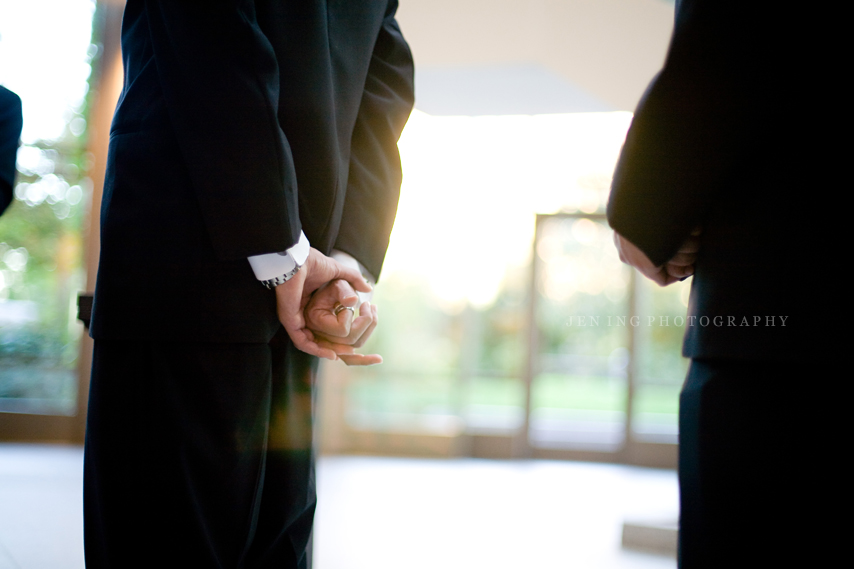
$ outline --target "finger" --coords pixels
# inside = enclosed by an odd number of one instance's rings
[[[337,303],[333,307],[322,310],[320,315],[312,319],[312,323],[309,324],[309,328],[335,342],[348,343],[344,341],[351,336],[355,310],[351,307],[346,307]]]
[[[366,319],[364,321],[360,321],[360,327],[358,330],[354,329],[346,336],[336,336],[331,334],[327,334],[318,330],[314,330],[318,337],[332,344],[337,344],[346,345],[352,347],[357,347],[361,345],[357,343],[365,329],[369,326],[370,321]]]
[[[337,353],[330,347],[321,345],[319,341],[311,331],[307,329],[303,329],[293,334],[300,340],[298,345],[295,341],[295,346],[302,351],[323,358],[333,360],[337,360]]]
[[[352,345],[354,345],[365,332],[371,324],[371,317],[370,312],[366,313],[360,310],[360,314],[351,324],[349,332],[346,336],[337,338],[330,338],[335,341]]]
[[[371,286],[364,278],[358,270],[343,265],[339,263],[335,262],[338,272],[336,278],[342,279],[346,281],[357,291],[367,293],[373,290]]]
[[[685,266],[693,265],[696,260],[697,255],[693,253],[682,253],[678,253],[667,263],[668,265]]]
[[[334,320],[334,326],[324,328],[321,330],[331,336],[345,338],[350,336],[356,315],[355,307],[358,303],[359,299],[358,295],[349,283],[342,279],[337,279],[331,282],[328,292],[331,296],[332,305],[328,307]]]
[[[320,346],[310,331],[306,329],[294,330],[285,329],[296,348],[308,354],[327,359],[334,360],[338,359],[336,352],[330,348]]]
[[[376,354],[367,355],[363,354],[355,354],[351,355],[341,355],[339,359],[349,366],[364,366],[377,365],[382,363],[383,359],[380,355]]]
[[[315,332],[325,333],[330,327],[337,327],[337,322],[327,309],[316,307],[310,307],[305,310],[305,327]]]
[[[304,310],[307,328],[333,338],[345,338],[350,335],[355,313],[354,305],[358,301],[358,297],[347,282],[342,280],[337,280],[319,289],[313,296]]]
[[[376,312],[375,308],[372,310],[370,303],[366,302],[360,307],[359,316],[354,319],[350,325],[349,333],[345,334],[341,333],[339,328],[334,325],[323,324],[323,318],[313,317],[309,318],[309,322],[308,327],[320,337],[329,342],[349,345],[360,346],[369,337],[371,332],[375,326]]]
[[[350,335],[353,323],[356,318],[354,306],[349,306],[341,304],[338,304],[334,307],[332,312],[339,324],[340,328],[343,333],[342,336],[346,337]]]
[[[360,313],[363,311],[367,312],[369,310],[372,316],[370,324],[361,336],[356,341],[353,345],[356,348],[360,348],[371,336],[378,323],[378,310],[376,305],[372,305],[368,303],[364,303],[369,305],[360,309]]]
[[[693,274],[694,270],[693,264],[681,265],[673,264],[669,264],[665,266],[667,273],[673,276],[681,278],[681,277]]]
[[[339,343],[320,337],[318,337],[316,341],[317,345],[322,349],[331,351],[338,355],[352,355],[356,353],[354,346],[347,344]]]
[[[667,272],[664,267],[656,269],[647,271],[641,271],[643,275],[653,281],[660,286],[665,287],[673,281],[668,281],[669,276]]]
[[[303,300],[306,301],[311,294],[329,282],[338,279],[343,279],[350,283],[356,291],[365,292],[370,292],[372,288],[357,270],[346,266],[325,255],[312,247],[305,264],[298,274],[302,273],[305,284],[303,290]]]
[[[316,311],[309,315],[306,321],[306,327],[310,330],[317,336],[335,342],[341,342],[348,336],[349,332],[347,322],[342,319],[340,322],[337,317],[328,309],[319,314]]]
[[[315,307],[306,311],[306,327],[315,333],[339,342],[349,337],[352,331],[353,319],[353,311],[345,308],[343,310],[336,302],[336,307]]]
[[[328,293],[332,295],[337,302],[344,306],[351,307],[355,307],[358,303],[359,299],[358,295],[349,282],[343,279],[337,279],[328,283]]]
[[[307,324],[312,331],[335,342],[341,342],[350,336],[353,320],[353,310],[336,303],[333,307],[321,309],[314,311]]]
[[[359,316],[352,322],[350,333],[347,337],[346,343],[357,346],[362,344],[358,342],[364,335],[374,324],[375,315],[371,309],[371,303],[363,302],[359,309]]]
[[[666,267],[667,274],[677,279],[681,279],[690,276],[694,273],[694,267],[692,264],[686,265],[681,265],[668,264]]]
[[[661,275],[662,271],[662,267],[656,266],[653,263],[642,250],[616,232],[614,238],[619,250],[621,260],[626,263],[634,267],[644,275],[662,286],[666,285]]]

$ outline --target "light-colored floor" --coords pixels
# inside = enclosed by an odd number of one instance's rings
[[[623,521],[673,522],[678,512],[677,482],[674,472],[610,465],[551,461],[432,460],[365,457],[323,457],[318,464],[319,501],[315,538],[315,569],[478,569],[483,568],[674,569],[674,559],[620,549],[620,534]],[[0,569],[78,569],[83,567],[81,490],[82,482],[82,450],[76,447],[0,444]]]

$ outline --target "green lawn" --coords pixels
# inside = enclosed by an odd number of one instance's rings
[[[460,380],[454,376],[437,374],[423,377],[405,375],[364,377],[352,382],[348,387],[347,394],[350,408],[369,413],[393,412],[398,413],[415,413],[450,412],[468,405],[509,406],[520,407],[524,405],[524,390],[521,380],[512,378],[496,378],[478,377],[470,379],[466,388],[460,387]],[[618,378],[573,376],[553,374],[543,374],[536,378],[532,389],[533,407],[612,411],[625,411],[626,384]],[[645,413],[677,413],[679,385],[641,385],[637,391],[634,411]]]

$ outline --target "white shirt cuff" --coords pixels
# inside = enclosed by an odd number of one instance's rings
[[[279,277],[293,270],[295,266],[300,266],[304,264],[308,256],[310,248],[310,244],[305,234],[301,232],[299,240],[295,245],[283,252],[257,255],[248,257],[249,262],[256,277],[260,281],[265,281]]]

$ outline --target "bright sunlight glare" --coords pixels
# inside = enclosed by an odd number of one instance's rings
[[[399,142],[404,176],[399,210],[383,275],[400,273],[426,280],[439,303],[449,307],[467,302],[480,307],[492,304],[508,271],[524,271],[531,254],[535,214],[568,211],[596,212],[605,209],[611,176],[633,114],[626,112],[585,113],[525,116],[493,116],[471,117],[433,116],[415,110]]]
[[[88,87],[86,81],[90,71],[89,61],[94,54],[90,47],[93,15],[96,2],[91,0],[0,0],[0,84],[17,93],[23,101],[24,125],[22,140],[26,145],[41,140],[50,141],[60,139],[68,123],[72,122],[72,132],[81,128],[73,120],[83,107]]]

